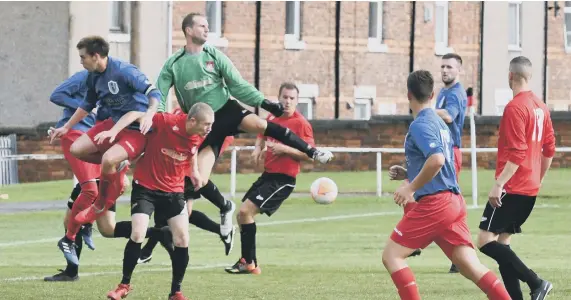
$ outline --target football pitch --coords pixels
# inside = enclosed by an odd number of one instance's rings
[[[402,215],[402,209],[395,205],[390,196],[375,197],[375,172],[338,172],[334,173],[303,173],[298,179],[296,191],[301,194],[286,201],[273,217],[258,216],[257,255],[262,271],[261,275],[231,275],[224,272],[223,268],[236,262],[240,254],[240,241],[237,233],[234,249],[229,256],[225,256],[223,245],[216,235],[190,227],[190,263],[183,285],[184,294],[192,300],[263,299],[316,299],[399,299],[395,288],[381,261],[381,255],[385,242]],[[79,281],[59,283],[42,282],[43,277],[57,273],[57,269],[65,267],[63,256],[55,244],[63,234],[62,219],[64,210],[49,210],[0,214],[0,299],[106,299],[106,293],[120,282],[125,239],[106,239],[95,233],[95,252],[83,247]],[[555,284],[549,299],[571,299],[571,287],[568,276],[571,272],[571,260],[567,257],[571,246],[571,227],[567,218],[571,212],[570,198],[568,191],[570,170],[554,169],[548,173],[534,211],[523,229],[524,233],[513,238],[512,248],[536,273]],[[471,299],[486,299],[485,295],[473,284],[458,274],[448,274],[450,263],[437,246],[431,244],[419,257],[411,258],[407,261],[414,272],[423,299]],[[132,281],[133,290],[127,299],[166,299],[170,289],[170,261],[165,251],[158,246],[150,263],[137,266]],[[25,184],[0,188],[0,192],[9,194],[10,198],[1,202],[33,202],[59,200],[65,202],[71,189],[71,180],[47,183]],[[342,193],[332,205],[317,205],[306,195],[312,180],[325,175],[336,181]],[[478,225],[493,177],[492,171],[482,170],[478,172],[479,184],[479,208],[469,210],[469,224],[475,241]],[[467,201],[471,207],[471,177],[468,169],[460,175],[461,186]],[[257,174],[237,174],[238,195],[242,194],[256,178]],[[210,203],[200,200],[194,206],[218,221],[218,214]],[[217,175],[212,179],[224,191],[228,191],[229,175]],[[117,220],[128,220],[129,206],[122,204],[118,206]],[[397,184],[388,180],[385,172],[383,180],[383,192],[393,192]],[[478,252],[481,260],[499,276],[495,262]],[[525,299],[529,298],[527,285],[522,283]]]

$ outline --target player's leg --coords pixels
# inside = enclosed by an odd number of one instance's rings
[[[510,272],[506,272],[506,276],[510,277],[515,273],[518,279],[527,283],[535,299],[544,299],[554,286],[551,283],[542,279],[534,272],[525,265],[525,264],[510,247],[498,241],[499,233],[505,233],[512,234],[521,233],[521,226],[529,216],[535,203],[535,197],[531,197],[511,194],[506,194],[502,199],[502,206],[494,209],[488,203],[484,211],[478,237],[478,247],[482,253],[496,260],[499,266],[511,266]],[[508,283],[515,280],[512,278],[507,278]]]
[[[410,248],[400,245],[391,239],[389,239],[386,244],[382,254],[382,260],[383,264],[389,273],[401,299],[412,300],[419,300],[421,299],[416,280],[414,274],[407,264],[406,259],[409,255],[417,249]]]
[[[456,179],[459,183],[459,175],[461,170],[462,162],[462,154],[459,148],[455,146],[454,148],[453,146],[454,162],[454,166],[456,175]],[[458,273],[459,269],[453,263],[449,269],[449,273]]]
[[[213,166],[220,153],[221,148],[226,137],[219,125],[212,130],[201,145],[198,155],[198,169],[202,178],[206,179],[210,177]],[[236,207],[233,202],[224,198],[220,191],[212,181],[208,180],[207,184],[197,191],[204,197],[220,209],[220,216],[221,220],[220,225],[220,234],[225,237],[231,233],[233,228],[232,217]],[[193,187],[189,179],[187,184],[185,180],[185,187]]]
[[[118,300],[127,296],[131,290],[130,283],[133,272],[137,264],[137,261],[140,255],[142,242],[144,241],[149,223],[150,217],[154,211],[155,207],[155,201],[160,199],[154,199],[153,195],[150,191],[138,186],[134,183],[131,198],[131,232],[130,237],[125,247],[123,261],[123,274],[121,282],[115,290],[108,292],[107,296],[109,299]]]
[[[186,207],[186,203],[183,193],[170,194],[171,200],[168,207],[160,212],[167,219],[168,227],[171,229],[174,246],[174,248],[171,254],[172,272],[171,291],[169,295],[169,299],[185,299],[181,291],[181,286],[189,260],[188,244],[189,242],[189,233],[188,228],[189,224],[188,211]],[[159,214],[158,209],[156,214]]]
[[[452,217],[452,221],[441,228],[437,233],[434,242],[441,248],[445,254],[458,268],[460,273],[467,278],[472,281],[487,295],[489,299],[497,300],[510,299],[509,295],[503,284],[497,279],[496,275],[479,262],[471,238],[471,234],[466,222],[467,213],[464,198],[458,195],[450,196],[448,208],[450,208],[447,212],[448,216]]]
[[[523,300],[523,294],[520,285],[520,281],[517,272],[511,264],[500,264],[499,269],[500,273],[505,286],[512,300]],[[502,244],[511,249],[510,245],[511,241],[511,234],[507,233],[503,233],[499,235],[497,241]]]
[[[98,123],[97,125],[90,129],[87,133],[83,134],[77,138],[69,148],[69,152],[75,157],[85,162],[96,164],[101,164],[102,154],[99,147],[97,145],[93,140],[94,136],[105,129],[105,126],[99,125],[103,123]]]
[[[256,237],[257,227],[255,221],[254,216],[260,212],[258,206],[251,201],[247,199],[241,205],[237,218],[240,229],[241,247],[241,257],[233,266],[225,268],[225,272],[232,274],[261,274],[261,270],[257,262],[256,251]]]
[[[265,136],[271,137],[281,142],[286,145],[305,153],[308,157],[312,158],[322,163],[327,163],[333,159],[333,155],[330,151],[324,150],[319,150],[311,146],[292,131],[275,123],[269,122],[248,111],[247,115],[244,116],[240,124],[239,129],[249,133],[262,134]]]
[[[60,269],[58,273],[51,276],[44,277],[44,281],[54,282],[71,281],[75,281],[79,279],[77,275],[78,271],[78,266],[68,262],[65,270]],[[63,225],[65,230],[70,217],[72,204],[73,202],[70,196],[70,200],[72,202],[68,202],[68,208],[64,215]],[[81,252],[80,250],[76,252]],[[76,193],[79,194],[79,191]],[[72,195],[74,194],[72,191]]]

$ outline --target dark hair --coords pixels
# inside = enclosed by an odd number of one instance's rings
[[[103,37],[99,36],[88,36],[81,39],[76,46],[77,50],[85,49],[87,53],[92,56],[97,53],[102,57],[107,57],[109,53],[109,45],[107,41]]]
[[[280,85],[278,96],[280,96],[282,94],[282,90],[284,89],[291,90],[296,90],[299,96],[299,90],[297,86],[293,83],[289,82],[285,82]]]
[[[408,91],[412,94],[417,101],[423,103],[428,101],[433,91],[434,87],[434,81],[433,77],[429,71],[425,70],[418,70],[413,72],[408,76],[407,83],[407,87]]]
[[[448,53],[444,55],[443,54],[442,59],[456,59],[459,63],[461,66],[463,62],[461,56],[457,54],[453,53]]]
[[[188,27],[193,27],[194,23],[194,17],[197,16],[204,16],[200,13],[194,12],[193,13],[189,13],[189,14],[185,16],[182,22],[181,28],[183,32],[183,33],[186,37],[186,34],[185,29]]]

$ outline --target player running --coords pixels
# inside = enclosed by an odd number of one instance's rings
[[[430,106],[430,101],[433,97],[434,80],[429,71],[419,70],[410,74],[407,80],[408,97],[414,119],[405,138],[405,154],[408,168],[402,177],[395,178],[401,180],[408,178],[410,183],[405,183],[394,192],[394,202],[401,206],[413,201],[418,203],[412,210],[405,214],[394,230],[384,249],[382,256],[383,264],[390,274],[402,300],[421,300],[414,274],[406,264],[406,258],[417,249],[423,249],[434,241],[460,270],[461,274],[475,283],[491,300],[511,300],[504,286],[492,271],[481,264],[472,245],[470,232],[466,222],[466,208],[464,200],[459,191],[454,168],[453,145],[448,127]]]
[[[161,94],[136,67],[132,65],[108,56],[109,45],[103,38],[96,36],[90,36],[82,39],[77,45],[82,64],[89,73],[86,81],[87,89],[85,98],[82,104],[63,126],[53,131],[51,141],[66,134],[70,129],[92,111],[100,99],[102,108],[110,113],[110,118],[97,124],[74,142],[71,146],[70,151],[74,156],[84,161],[101,165],[99,192],[94,204],[77,214],[75,220],[80,224],[92,222],[112,206],[124,188],[123,177],[127,170],[127,159],[133,160],[139,156],[145,147],[146,139],[144,135],[150,128],[152,124],[152,118],[156,111]],[[64,237],[61,242],[61,248],[67,260],[72,263],[78,263],[73,242]],[[134,121],[144,115],[143,120],[140,124]]]
[[[282,144],[271,138],[266,139],[263,135],[259,135],[256,141],[256,146],[252,155],[255,161],[259,162],[265,152],[266,156],[264,162],[264,172],[245,194],[237,218],[240,227],[241,247],[241,257],[234,265],[225,269],[226,272],[233,274],[260,274],[261,270],[256,257],[256,235],[257,229],[254,217],[261,212],[269,216],[273,215],[294,190],[296,182],[296,177],[300,170],[300,161],[312,161],[309,157],[302,152]],[[284,113],[280,118],[270,114],[267,119],[269,123],[274,123],[289,129],[310,145],[314,146],[313,129],[309,123],[296,109],[298,101],[299,90],[294,83],[283,83],[279,89],[279,101],[284,107]]]
[[[107,295],[109,299],[118,300],[126,297],[131,290],[131,277],[141,253],[141,246],[149,225],[149,219],[155,210],[155,220],[165,219],[173,235],[174,248],[170,254],[172,262],[172,282],[169,300],[177,300],[188,299],[181,293],[181,286],[189,259],[188,246],[189,239],[188,224],[188,214],[184,197],[185,177],[188,168],[192,168],[198,174],[197,170],[196,155],[203,136],[209,132],[214,121],[214,113],[210,106],[203,103],[196,103],[189,111],[188,115],[176,115],[165,113],[156,114],[153,118],[153,130],[148,136],[148,143],[144,154],[138,163],[135,169],[131,201],[132,231],[124,251],[123,268],[123,277],[118,287]]]
[[[486,205],[479,227],[478,246],[481,252],[497,261],[502,278],[511,297],[515,300],[523,299],[519,280],[526,282],[531,290],[531,299],[536,300],[545,299],[553,287],[552,283],[542,279],[524,264],[510,246],[511,236],[522,232],[521,227],[532,212],[541,184],[551,164],[555,151],[555,140],[553,127],[548,108],[530,89],[529,84],[532,74],[532,63],[527,57],[519,56],[511,60],[509,68],[509,85],[513,92],[513,99],[505,106],[499,129],[497,160],[495,182],[489,194],[489,201]]]
[[[260,118],[229,97],[233,96],[247,105],[261,107],[276,116],[280,116],[284,113],[282,105],[265,99],[263,94],[242,78],[239,72],[226,55],[214,47],[205,44],[209,31],[207,19],[203,15],[196,13],[190,13],[182,20],[182,30],[186,39],[186,46],[172,55],[165,63],[157,81],[157,86],[164,97],[158,111],[164,111],[165,107],[164,99],[173,85],[181,109],[185,112],[195,103],[203,102],[211,106],[215,112],[216,121],[210,133],[202,144],[199,149],[198,161],[201,181],[194,184],[200,194],[217,206],[220,210],[221,216],[221,235],[225,236],[229,234],[233,228],[232,221],[232,216],[235,206],[233,202],[225,199],[215,185],[209,179],[215,161],[219,155],[225,138],[243,132],[253,133],[271,137],[306,154],[322,163],[328,163],[333,157],[331,152],[317,149],[310,146],[295,134],[283,127]]]

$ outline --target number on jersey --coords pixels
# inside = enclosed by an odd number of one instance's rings
[[[442,129],[441,128],[440,133],[442,145],[444,149],[445,157],[446,161],[450,162],[452,160],[451,155],[451,145],[450,147],[451,139],[450,133],[448,130]]]
[[[540,108],[536,108],[538,109],[534,109],[534,124],[532,137],[532,141],[535,141],[540,142],[542,139],[543,130],[544,122],[544,111]]]

